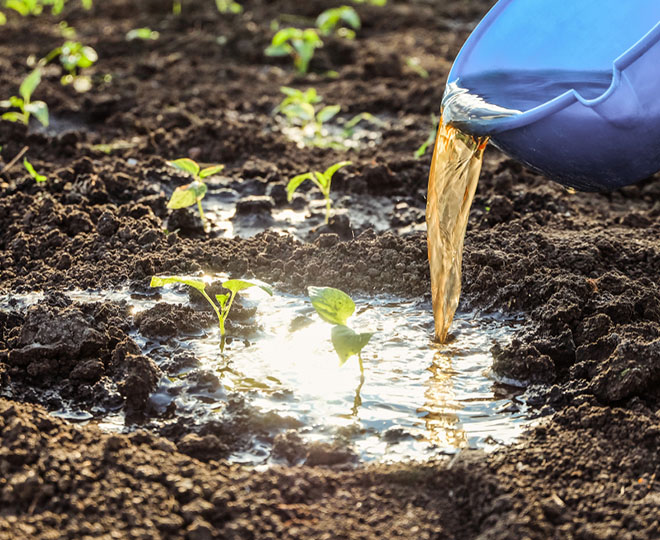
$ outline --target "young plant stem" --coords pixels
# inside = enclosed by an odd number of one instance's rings
[[[357,388],[356,388],[353,406],[352,409],[352,415],[357,416],[360,406],[362,405],[361,392],[362,387],[365,381],[364,373],[362,370],[359,384]],[[359,356],[361,369],[362,365],[361,358]]]
[[[202,208],[201,201],[202,200],[198,200],[197,203],[199,212],[203,227],[206,228],[206,222],[204,213]]]
[[[198,290],[205,298],[213,308],[218,318],[221,336],[224,336],[225,332],[224,323],[224,319],[223,319],[220,311],[213,300],[212,300],[204,290]]]
[[[361,379],[364,379],[364,370],[363,361],[361,355],[361,353],[358,353],[358,358],[361,375]]]
[[[325,204],[326,202],[326,208],[325,223],[328,225],[331,212],[331,201],[328,193],[326,196]]]

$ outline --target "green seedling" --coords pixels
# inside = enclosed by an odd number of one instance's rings
[[[307,73],[311,61],[314,55],[316,49],[323,46],[323,42],[319,36],[316,29],[302,29],[290,27],[279,30],[274,36],[270,45],[265,51],[265,55],[274,57],[281,56],[292,56],[294,65],[299,73],[303,74]]]
[[[238,14],[243,11],[243,7],[238,3],[232,0],[215,0],[217,9],[221,13],[229,13]]]
[[[279,89],[286,96],[275,109],[273,112],[274,114],[281,113],[285,115],[288,119],[293,120],[299,117],[299,109],[309,106],[312,107],[311,112],[313,116],[315,114],[314,105],[322,101],[322,98],[313,87],[303,91],[289,87],[283,86]]]
[[[40,68],[34,70],[24,79],[19,88],[20,97],[16,96],[12,96],[7,100],[0,101],[0,107],[5,108],[17,108],[21,112],[12,111],[4,113],[0,118],[12,122],[22,122],[25,126],[29,124],[30,115],[34,115],[41,124],[46,127],[49,125],[49,116],[47,104],[42,101],[31,101],[31,97],[41,80]]]
[[[345,138],[351,138],[355,132],[355,128],[359,123],[363,121],[368,122],[375,125],[379,127],[383,127],[387,124],[372,114],[367,112],[363,112],[356,115],[350,120],[344,124],[343,129],[344,127],[343,136]]]
[[[414,157],[418,159],[425,155],[429,147],[433,145],[435,142],[437,134],[438,124],[439,118],[433,114],[432,117],[432,126],[425,141],[414,153]]]
[[[11,9],[23,16],[33,15],[34,16],[39,15],[43,12],[45,7],[50,6],[52,15],[57,15],[61,13],[67,0],[4,0],[4,7]],[[92,7],[92,0],[81,0],[81,4],[86,11]]]
[[[187,158],[181,158],[167,163],[172,166],[193,176],[195,181],[185,185],[177,187],[173,193],[167,206],[168,208],[173,209],[187,208],[195,204],[197,204],[202,223],[205,225],[206,221],[201,202],[207,191],[207,187],[203,180],[208,177],[217,173],[224,169],[224,165],[215,165],[202,169],[198,163],[191,159]]]
[[[88,91],[91,87],[91,78],[80,75],[79,70],[90,67],[98,60],[98,56],[95,50],[91,47],[84,45],[80,42],[68,40],[63,45],[52,50],[41,62],[42,65],[48,64],[57,57],[63,68],[67,73],[60,79],[63,85],[73,84],[76,90],[80,92]]]
[[[387,4],[387,0],[352,0],[354,3],[359,4],[368,4],[381,7],[386,5]]]
[[[218,320],[221,337],[221,349],[224,350],[225,338],[226,332],[225,327],[225,323],[228,318],[231,308],[236,297],[240,291],[253,287],[258,287],[271,296],[274,295],[270,287],[251,281],[236,279],[229,280],[222,283],[223,288],[227,289],[229,292],[225,294],[219,294],[215,296],[217,305],[206,292],[206,284],[203,280],[179,276],[159,277],[153,276],[150,283],[150,287],[161,287],[169,284],[178,283],[184,284],[193,288],[200,292],[212,307],[217,316]]]
[[[313,145],[324,146],[328,144],[323,135],[323,126],[340,112],[342,106],[336,105],[321,106],[318,110],[315,106],[322,101],[315,88],[310,88],[304,91],[288,87],[281,87],[281,90],[286,96],[273,112],[282,114],[290,125],[299,126],[302,130],[303,142],[309,142]]]
[[[298,188],[304,181],[309,180],[313,182],[316,187],[320,190],[324,197],[326,209],[325,218],[326,225],[329,221],[331,210],[331,202],[330,195],[332,179],[335,173],[341,168],[351,164],[351,161],[341,161],[327,168],[324,172],[314,171],[298,175],[290,179],[286,187],[287,193],[288,201],[291,202],[293,195]]]
[[[38,173],[34,168],[32,164],[24,157],[23,162],[25,168],[32,178],[34,178],[37,183],[42,183],[47,181],[47,177]]]
[[[415,57],[408,57],[406,60],[406,65],[414,71],[421,77],[425,79],[429,77],[429,73],[421,64],[419,59]]]
[[[311,302],[321,319],[333,325],[331,332],[331,341],[342,366],[351,356],[357,356],[362,377],[364,377],[364,367],[361,352],[374,334],[370,332],[364,333],[357,333],[346,325],[349,319],[355,311],[355,303],[348,295],[341,290],[329,287],[322,288],[318,287],[308,287],[308,292]]]
[[[149,29],[151,28],[139,28],[130,30],[126,35],[126,41],[141,40],[147,41],[150,40],[157,40],[160,36],[159,32]]]
[[[355,39],[356,31],[361,28],[361,21],[359,16],[354,8],[349,6],[342,6],[337,8],[333,8],[326,10],[319,15],[316,20],[316,24],[321,34],[325,36],[335,33],[339,36],[349,39]],[[344,22],[353,29],[341,26]]]

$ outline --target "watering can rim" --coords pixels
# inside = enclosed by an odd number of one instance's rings
[[[655,44],[660,41],[660,20],[656,25],[619,56],[613,60],[613,71],[612,82],[606,91],[596,98],[587,99],[574,89],[569,90],[547,102],[521,113],[496,119],[490,121],[487,131],[479,134],[490,135],[523,127],[560,111],[576,103],[592,108],[606,101],[617,89],[622,76],[622,72],[642,56]],[[499,0],[484,17],[473,31],[464,44],[455,60],[449,73],[447,85],[459,82],[461,77],[456,77],[455,73],[461,69],[468,54],[501,13],[515,0]]]

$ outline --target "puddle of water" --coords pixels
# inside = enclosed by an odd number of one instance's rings
[[[355,298],[359,310],[352,325],[356,331],[376,331],[363,353],[366,377],[362,386],[356,357],[341,367],[330,341],[331,326],[320,320],[306,298],[276,293],[272,298],[250,289],[240,294],[257,308],[256,320],[261,329],[250,341],[233,340],[221,356],[218,330],[212,328],[204,336],[181,336],[167,349],[171,353],[191,352],[201,364],[200,368],[188,368],[171,377],[164,377],[151,402],[161,411],[176,404],[176,409],[202,421],[223,416],[229,394],[238,393],[264,414],[270,411],[300,422],[299,434],[307,441],[347,441],[364,461],[421,460],[462,448],[491,448],[513,441],[528,424],[525,405],[516,399],[517,390],[498,383],[490,372],[492,358],[489,351],[494,342],[507,343],[520,320],[458,312],[453,329],[455,339],[446,346],[432,342],[434,323],[429,302],[385,296]],[[101,293],[70,291],[67,296],[78,302],[106,300],[129,302],[135,313],[152,307],[159,302],[187,304],[187,293],[180,290],[161,289],[162,298],[132,298],[127,290]],[[256,465],[271,463],[269,443],[255,438],[250,447],[230,457],[235,461]],[[216,391],[201,389],[187,376],[200,370],[214,373],[222,383]],[[121,413],[100,419],[102,428],[116,432],[126,428]],[[87,420],[80,413],[60,411],[56,414],[76,422]],[[149,355],[147,340],[136,334],[132,335]]]
[[[248,238],[260,233],[267,229],[289,234],[303,241],[313,229],[323,224],[325,217],[325,204],[323,199],[313,199],[305,209],[283,208],[276,208],[269,214],[236,215],[236,204],[240,198],[238,192],[232,189],[224,188],[218,189],[211,187],[203,202],[205,214],[225,238],[241,237]],[[342,195],[331,194],[333,201],[333,216],[345,215],[349,216],[352,228],[357,230],[369,227],[378,232],[391,230],[390,218],[394,213],[394,204],[390,198],[376,196],[355,199]]]

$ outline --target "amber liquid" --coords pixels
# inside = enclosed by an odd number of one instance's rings
[[[441,121],[436,140],[429,178],[426,213],[428,248],[436,339],[445,342],[460,299],[462,270],[462,254],[469,213],[478,182],[483,159],[483,155],[488,139],[473,137]]]

